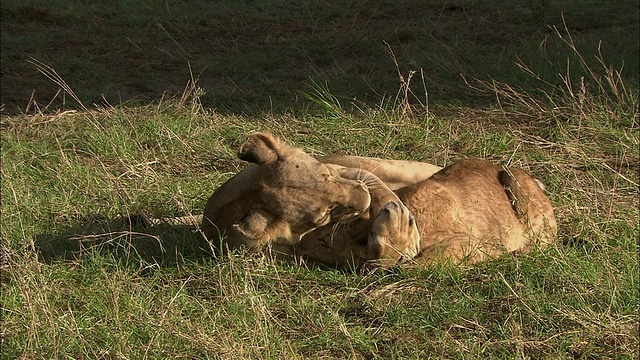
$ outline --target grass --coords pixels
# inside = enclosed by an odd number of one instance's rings
[[[32,1],[21,5],[2,3],[2,81],[1,346],[1,358],[546,358],[613,359],[637,358],[638,340],[638,6],[630,1],[617,4],[532,1],[491,5],[473,1],[426,5],[422,2],[350,2],[295,5],[275,1],[186,3],[170,7],[122,1],[111,7],[81,2]],[[340,153],[426,161],[441,165],[472,155],[524,168],[546,183],[559,223],[559,240],[551,249],[526,255],[511,255],[470,267],[406,268],[364,275],[304,267],[241,254],[214,259],[210,246],[193,227],[167,222],[148,229],[135,220],[141,212],[161,219],[200,213],[213,190],[244,166],[234,154],[245,133],[267,128],[314,154]],[[79,102],[61,93],[46,107],[59,87],[37,69],[42,69],[73,91]]]

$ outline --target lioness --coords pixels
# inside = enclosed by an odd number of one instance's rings
[[[333,223],[369,215],[372,209],[379,209],[387,194],[397,199],[381,180],[365,170],[322,163],[299,149],[288,146],[266,132],[250,135],[240,148],[239,158],[256,164],[246,168],[215,191],[206,204],[201,229],[210,240],[222,239],[222,248],[234,249],[244,247],[250,250],[260,249],[265,245],[294,245],[300,242],[303,236],[320,227]],[[378,194],[376,188],[381,189]]]
[[[365,264],[390,268],[401,260],[466,262],[472,263],[510,251],[525,251],[537,244],[543,247],[556,237],[556,224],[551,204],[536,180],[522,170],[506,169],[479,159],[462,160],[444,169],[429,164],[347,156],[334,156],[316,159],[299,149],[288,146],[266,132],[250,135],[240,148],[239,158],[255,163],[222,185],[207,201],[201,228],[210,240],[221,240],[221,247],[231,249],[242,247],[252,250],[272,249],[281,254],[299,256],[333,266],[359,266]]]

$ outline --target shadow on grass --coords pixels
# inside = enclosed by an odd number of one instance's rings
[[[97,254],[115,260],[118,264],[127,265],[154,264],[164,268],[176,267],[184,263],[194,263],[203,264],[209,261],[219,259],[217,255],[221,253],[218,248],[219,244],[207,240],[196,225],[179,223],[172,221],[157,221],[151,225],[144,215],[135,214],[128,217],[108,219],[98,214],[82,221],[80,225],[68,228],[58,233],[40,234],[35,237],[35,245],[40,261],[49,264],[58,262],[79,260],[86,256]],[[289,264],[301,265],[310,269],[335,270],[344,273],[363,273],[364,269],[350,266],[338,267],[316,262],[311,259],[304,260],[275,256],[275,260]],[[598,247],[582,237],[559,234],[561,246],[568,248],[578,248],[591,253]],[[400,268],[394,267],[382,272],[389,274],[397,273]]]
[[[241,250],[234,251],[232,255],[219,249],[220,243],[208,241],[196,225],[169,223],[175,220],[170,220],[151,225],[145,216],[136,214],[128,217],[109,219],[99,215],[86,219],[78,226],[68,228],[59,233],[36,235],[35,245],[39,260],[47,264],[51,264],[68,261],[72,262],[96,255],[107,259],[111,259],[120,267],[146,268],[152,266],[163,268],[177,268],[184,264],[208,264],[212,261],[226,263],[232,258],[255,258],[270,259],[286,266],[303,267],[310,270],[335,271],[345,274],[362,273],[368,272],[360,267],[347,266],[339,267],[329,265],[309,259],[302,259],[278,253],[261,253],[249,254]],[[386,270],[378,270],[386,274],[398,273],[399,267]]]
[[[165,221],[151,226],[142,215],[133,215],[126,218],[107,219],[98,215],[84,221],[80,225],[66,229],[59,233],[45,234],[36,235],[35,244],[40,260],[47,263],[80,259],[84,256],[97,253],[112,258],[122,264],[137,264],[141,263],[156,264],[162,267],[175,267],[182,263],[189,262],[202,263],[208,260],[215,258],[213,244],[206,240],[195,225],[185,224],[170,224]]]

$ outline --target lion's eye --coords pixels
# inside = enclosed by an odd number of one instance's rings
[[[314,220],[315,223],[325,223],[330,219],[332,210],[336,207],[333,206],[328,206],[330,207],[317,209],[317,212],[315,212],[316,216]]]

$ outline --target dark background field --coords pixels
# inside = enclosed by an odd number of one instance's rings
[[[462,79],[495,79],[527,88],[539,86],[515,65],[518,59],[545,77],[566,72],[565,61],[569,53],[554,36],[553,25],[565,31],[563,20],[582,51],[593,55],[602,41],[601,51],[608,65],[618,69],[624,65],[623,76],[631,83],[638,83],[638,2],[522,0],[518,1],[385,1],[181,1],[161,3],[146,0],[105,2],[65,1],[6,1],[2,2],[1,24],[2,38],[1,58],[3,114],[35,108],[28,101],[34,100],[40,109],[78,106],[68,95],[56,94],[60,87],[38,71],[34,61],[50,66],[85,105],[130,102],[142,104],[180,93],[191,78],[195,78],[206,93],[201,99],[204,106],[234,112],[279,110],[305,107],[309,103],[302,94],[312,92],[313,84],[325,85],[346,104],[354,99],[378,104],[383,97],[395,95],[400,82],[391,49],[404,76],[411,70],[419,72],[411,84],[423,96],[423,80],[432,103],[476,104],[494,99],[469,90]]]

